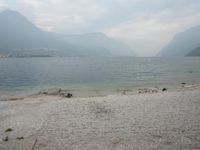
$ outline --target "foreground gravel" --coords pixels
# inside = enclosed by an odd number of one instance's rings
[[[0,101],[0,150],[82,150],[200,150],[200,89],[195,90],[189,90],[148,94],[131,95],[84,98],[78,98],[66,99],[58,97],[48,96],[38,96],[28,97],[23,100],[11,101]],[[9,128],[13,130],[9,132],[4,131]],[[3,141],[4,137],[8,137],[8,141]],[[23,136],[24,139],[15,139]]]

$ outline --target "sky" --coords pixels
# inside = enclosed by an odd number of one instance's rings
[[[176,33],[182,32],[187,29],[194,26],[200,25],[200,0],[0,0],[0,10],[9,9],[19,11],[37,26],[42,29],[55,32],[69,34],[79,34],[91,32],[103,32],[108,36],[128,44],[135,52],[139,56],[154,56],[171,40],[172,40]]]

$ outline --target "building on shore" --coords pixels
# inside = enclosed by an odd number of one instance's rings
[[[11,56],[8,54],[0,54],[0,58],[7,58]]]

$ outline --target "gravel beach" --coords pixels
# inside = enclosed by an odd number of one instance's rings
[[[113,95],[102,97],[78,98],[64,98],[56,96],[30,96],[20,100],[4,101],[0,101],[0,150],[200,150],[200,87],[191,88],[193,87],[184,90],[153,93],[146,93],[131,95]]]

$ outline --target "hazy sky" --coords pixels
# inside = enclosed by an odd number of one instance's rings
[[[9,9],[17,10],[27,17],[39,27],[46,30],[71,34],[73,33],[102,32],[113,38],[123,41],[130,45],[136,52],[140,56],[151,56],[156,54],[163,46],[169,42],[176,33],[196,25],[200,25],[200,0],[0,0],[0,10]]]

